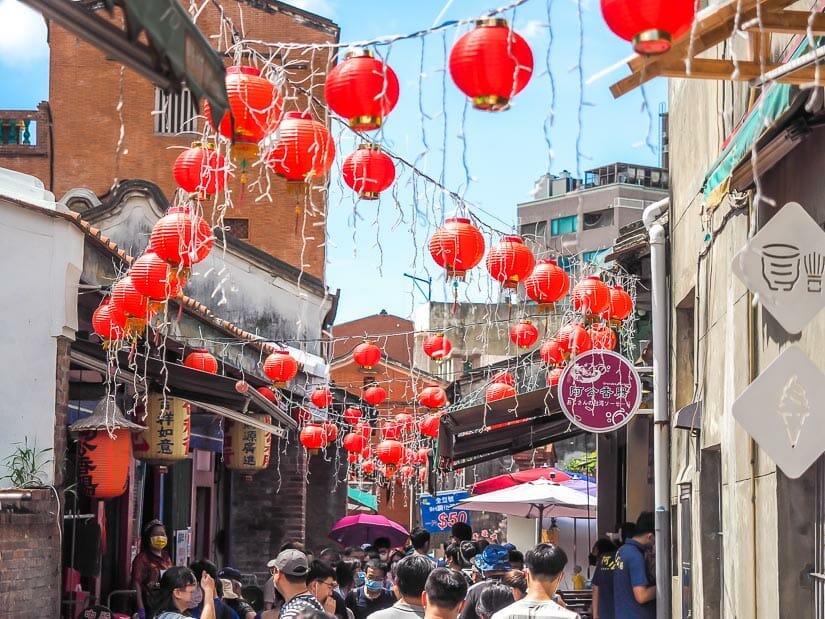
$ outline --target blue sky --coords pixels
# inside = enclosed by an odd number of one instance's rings
[[[401,87],[400,103],[374,138],[478,207],[472,212],[495,229],[508,232],[515,224],[517,203],[527,201],[536,180],[544,173],[582,170],[619,160],[656,165],[659,157],[646,143],[658,141],[658,125],[649,126],[666,97],[665,82],[659,79],[645,89],[650,114],[639,89],[615,101],[607,90],[610,82],[624,74],[620,70],[579,90],[581,83],[630,54],[629,45],[610,33],[602,21],[596,0],[530,0],[506,15],[533,48],[535,67],[533,79],[507,112],[492,114],[465,108],[464,99],[445,72],[445,52],[468,27],[449,29],[420,38],[377,47],[398,74]],[[455,207],[433,185],[413,180],[409,171],[400,166],[395,189],[377,202],[357,201],[341,180],[337,163],[330,182],[328,236],[328,286],[342,289],[338,322],[385,310],[406,317],[424,300],[404,273],[433,278],[433,300],[445,300],[452,295],[425,248],[430,234]],[[475,17],[509,2],[484,0],[419,0],[414,2],[363,0],[305,0],[293,3],[334,20],[341,26],[341,42],[356,42],[424,30],[438,23]],[[13,0],[0,0],[0,74],[3,80],[0,109],[30,109],[47,97],[48,52],[41,18]],[[462,288],[462,297],[479,301],[496,299],[498,291],[481,267]],[[357,145],[351,133],[335,128],[341,160]],[[584,36],[579,35],[579,16]]]

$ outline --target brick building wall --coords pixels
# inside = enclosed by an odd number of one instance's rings
[[[61,514],[55,496],[51,490],[31,490],[32,500],[11,501],[0,498],[0,616],[7,617],[26,615],[41,617],[58,617],[60,608],[60,545],[59,522]]]
[[[47,188],[51,182],[50,158],[51,150],[50,110],[48,102],[40,102],[36,110],[0,110],[0,166],[30,174],[42,181]],[[29,136],[25,138],[20,128],[21,123],[28,123]],[[17,131],[12,133],[12,124]]]
[[[70,356],[71,339],[64,337],[57,337],[56,387],[55,414],[54,455],[54,484],[57,488],[64,484],[66,457],[68,442],[67,420],[68,416]]]

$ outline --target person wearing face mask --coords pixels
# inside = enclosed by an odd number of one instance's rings
[[[629,619],[647,619],[656,617],[656,584],[652,582],[649,575],[645,556],[654,546],[655,536],[654,514],[650,512],[642,512],[637,520],[635,535],[616,551],[615,565],[613,573],[614,616]],[[600,608],[600,616],[604,616],[603,609]]]
[[[153,520],[146,524],[142,531],[140,549],[132,564],[131,577],[132,588],[136,590],[137,610],[138,619],[150,619],[157,606],[160,595],[160,583],[163,573],[174,565],[166,549],[167,539],[165,528],[162,522],[158,520]]]
[[[191,616],[191,610],[203,603],[201,619],[215,619],[215,611],[213,603],[216,593],[214,580],[208,573],[204,572],[199,583],[194,574],[187,566],[175,566],[165,571],[160,581],[158,604],[157,608],[151,617],[155,619],[183,619]]]
[[[391,547],[391,543],[388,537],[380,537],[375,539],[373,543],[373,547],[378,553],[378,558],[385,563],[389,563],[389,556]]]
[[[353,612],[355,619],[365,619],[374,612],[388,608],[394,604],[396,599],[393,593],[383,587],[388,568],[386,563],[379,560],[372,560],[367,563],[365,574],[365,581],[364,586],[351,590],[346,599],[346,606]]]

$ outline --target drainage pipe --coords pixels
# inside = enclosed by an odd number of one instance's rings
[[[669,429],[670,425],[668,396],[669,390],[669,377],[668,336],[669,316],[667,278],[666,233],[664,226],[655,221],[669,209],[669,197],[650,205],[644,210],[642,220],[648,232],[651,251],[652,297],[653,378],[654,384],[654,437],[653,441],[654,459],[654,499],[657,602],[657,619],[668,619],[671,615],[671,544],[670,535],[671,525],[670,502]]]

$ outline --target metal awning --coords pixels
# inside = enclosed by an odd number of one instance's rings
[[[545,387],[540,389],[491,403],[484,403],[468,408],[450,411],[441,417],[438,447],[439,467],[443,469],[457,469],[538,447],[583,433],[581,429],[571,424],[561,411],[553,389]]]
[[[700,400],[678,410],[674,418],[674,428],[685,429],[693,431],[700,431],[702,426],[702,401]]]
[[[100,0],[96,1],[56,0],[21,0],[75,35],[101,50],[108,57],[139,73],[164,90],[178,90],[184,81],[198,100],[206,98],[216,118],[222,118],[229,106],[225,85],[225,69],[222,57],[212,47],[178,0]],[[123,10],[126,29],[122,30],[98,15],[98,10],[105,9],[111,15],[116,5]],[[145,32],[151,45],[140,42],[140,35]]]
[[[347,495],[348,501],[351,501],[359,506],[375,511],[378,509],[377,498],[374,494],[349,486],[347,490]]]

